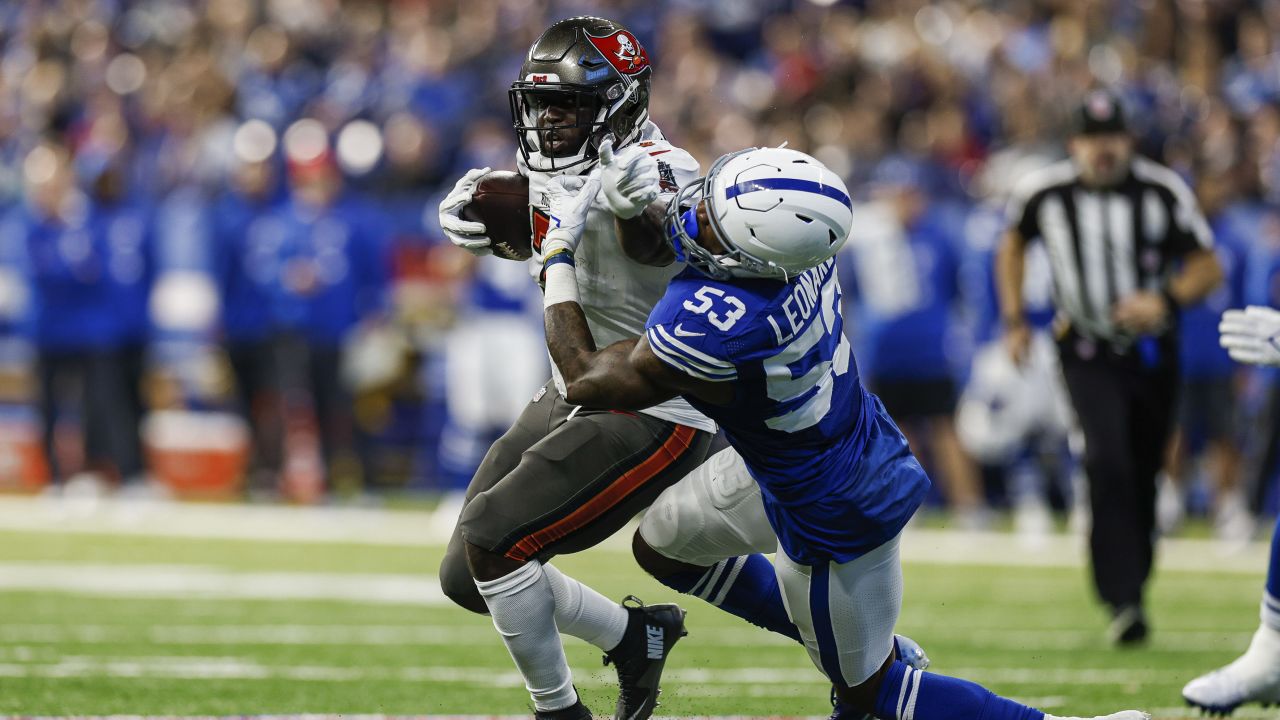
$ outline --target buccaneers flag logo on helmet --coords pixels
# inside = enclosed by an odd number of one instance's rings
[[[649,67],[649,59],[647,53],[630,33],[621,30],[610,35],[602,37],[588,36],[593,45],[618,72],[624,75],[634,75]]]

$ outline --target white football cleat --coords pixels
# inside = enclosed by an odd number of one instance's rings
[[[1280,703],[1280,632],[1263,625],[1255,633],[1249,647],[1243,655],[1228,665],[1190,681],[1183,689],[1182,694],[1188,704],[1216,715],[1228,715],[1244,703],[1259,703],[1266,705]]]
[[[1044,720],[1151,720],[1151,716],[1140,710],[1122,710],[1119,712],[1114,712],[1110,715],[1099,715],[1096,717],[1060,717],[1056,715],[1044,714]]]

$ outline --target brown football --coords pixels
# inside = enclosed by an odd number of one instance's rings
[[[495,256],[513,260],[526,260],[532,256],[531,243],[532,232],[529,207],[529,180],[515,171],[492,171],[481,178],[477,184],[471,200],[463,209],[461,215],[464,219],[483,223],[491,240],[491,248]]]

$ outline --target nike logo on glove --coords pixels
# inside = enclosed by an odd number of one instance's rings
[[[705,336],[705,333],[697,332],[687,331],[682,328],[682,324],[677,324],[674,329],[674,334],[678,337],[694,337]]]

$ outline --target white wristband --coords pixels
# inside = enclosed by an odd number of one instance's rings
[[[559,228],[555,228],[548,232],[544,239],[541,249],[541,253],[544,258],[554,254],[557,250],[566,249],[572,252],[576,249],[577,242],[572,242],[572,235],[566,230]]]
[[[574,266],[569,263],[558,263],[545,268],[544,309],[549,308],[553,305],[565,302],[572,302],[580,304],[579,290]]]

